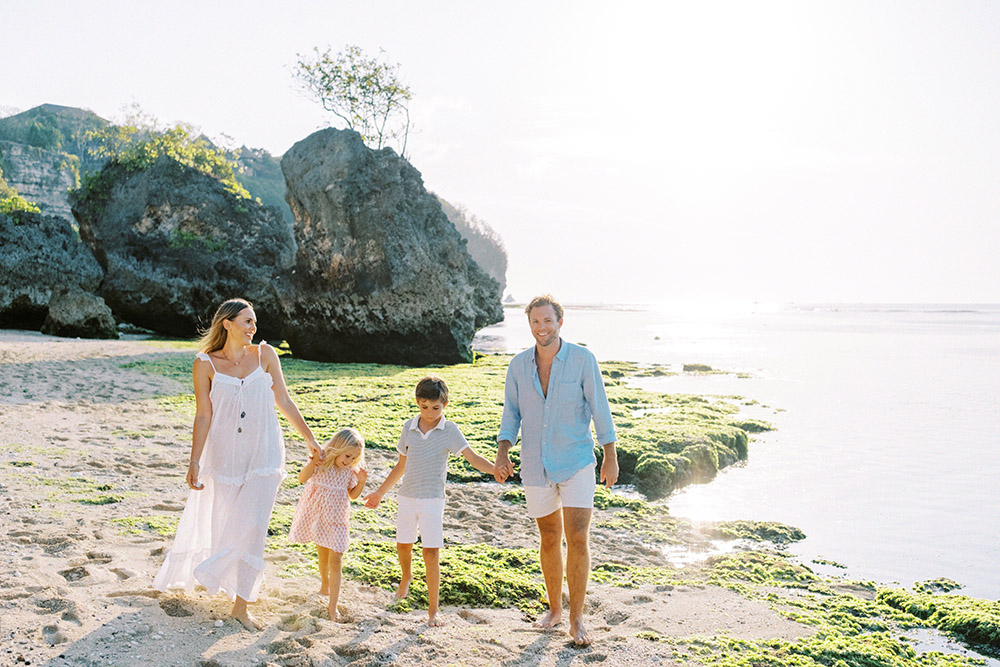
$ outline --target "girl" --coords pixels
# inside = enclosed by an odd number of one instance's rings
[[[334,435],[326,445],[321,456],[311,455],[299,475],[299,481],[306,485],[295,512],[289,534],[289,541],[295,543],[315,543],[317,547],[321,584],[320,595],[329,595],[329,618],[335,622],[341,620],[337,605],[340,591],[342,558],[347,549],[349,541],[349,499],[358,499],[364,488],[368,472],[362,467],[365,441],[359,432],[351,428],[345,428]]]

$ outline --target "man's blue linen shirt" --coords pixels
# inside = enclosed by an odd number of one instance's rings
[[[553,361],[548,387],[548,397],[543,395],[535,358],[535,346],[516,354],[509,365],[506,378],[504,406],[498,440],[516,443],[519,430],[521,435],[520,477],[525,486],[542,486],[565,481],[582,468],[596,461],[590,426],[593,419],[598,442],[603,445],[616,441],[616,435],[601,373],[594,355],[584,347],[561,341],[561,346]]]

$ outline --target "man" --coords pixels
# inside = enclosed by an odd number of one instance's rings
[[[525,309],[535,345],[512,358],[506,377],[504,405],[495,464],[495,477],[501,484],[515,473],[508,452],[521,431],[520,471],[529,515],[536,520],[540,536],[540,560],[550,609],[534,625],[551,629],[562,621],[563,533],[567,542],[566,576],[569,593],[570,634],[577,645],[591,644],[583,623],[583,609],[590,569],[589,530],[594,498],[596,460],[590,426],[593,419],[597,438],[604,451],[599,480],[609,488],[616,483],[619,472],[615,445],[616,437],[602,376],[594,355],[586,348],[563,341],[559,336],[563,320],[563,308],[549,295],[534,298]]]

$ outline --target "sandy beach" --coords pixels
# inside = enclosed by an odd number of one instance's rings
[[[182,477],[189,447],[190,423],[177,411],[164,410],[155,397],[185,389],[174,380],[121,367],[127,362],[192,352],[151,346],[138,340],[102,341],[60,339],[24,331],[0,331],[0,486],[2,534],[6,536],[0,552],[0,665],[295,665],[460,664],[464,665],[679,664],[676,646],[660,639],[723,635],[736,639],[794,639],[815,633],[815,627],[793,621],[770,604],[711,583],[626,587],[594,582],[590,586],[585,619],[594,641],[590,647],[574,647],[564,630],[537,632],[520,609],[443,607],[444,628],[428,628],[425,609],[399,613],[388,610],[393,594],[346,577],[340,601],[348,622],[330,623],[315,575],[287,576],[288,562],[308,562],[298,551],[282,548],[267,551],[267,576],[260,599],[251,609],[266,628],[253,634],[225,616],[231,604],[223,595],[158,593],[150,584],[173,537],[135,526],[135,517],[180,517],[187,491]],[[500,484],[449,484],[445,542],[537,548],[536,534],[523,509],[504,502]],[[592,562],[667,566],[661,550],[644,545],[641,539],[595,525],[612,510],[595,511]],[[369,450],[371,480],[378,484],[391,464],[390,452]],[[708,547],[707,539],[695,531],[678,530],[677,540],[696,549]],[[300,488],[282,488],[278,504],[293,506]],[[289,458],[301,458],[301,443],[288,442]],[[691,582],[701,581],[698,564],[689,566]],[[795,596],[795,590],[777,589],[777,595]]]

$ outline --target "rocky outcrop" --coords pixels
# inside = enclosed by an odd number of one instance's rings
[[[374,361],[415,365],[458,362],[471,359],[471,341],[477,329],[503,319],[499,285],[482,271],[466,250],[466,243],[445,216],[436,198],[425,189],[419,172],[389,149],[374,151],[365,147],[356,131],[328,129],[317,132],[294,145],[282,159],[288,202],[294,215],[298,253],[294,270],[278,285],[286,322],[286,338],[296,355],[310,359],[333,361]]]
[[[230,297],[245,297],[255,304],[261,336],[267,339],[281,338],[280,310],[273,286],[275,274],[291,267],[296,253],[291,228],[276,209],[259,205],[230,192],[220,181],[168,158],[162,158],[148,169],[131,172],[116,163],[109,163],[86,188],[73,194],[71,200],[82,238],[91,248],[106,273],[99,292],[118,318],[155,331],[176,336],[191,336],[208,323],[217,305]]]
[[[78,186],[78,160],[62,152],[47,150],[9,141],[0,141],[0,168],[7,183],[26,199],[37,204],[43,213],[73,220],[68,198],[68,191]]]
[[[42,333],[56,336],[105,339],[117,339],[118,335],[112,313],[101,297],[74,287],[70,288],[61,287],[53,291],[49,304],[48,314],[41,328]]]
[[[47,316],[52,291],[61,287],[76,287],[87,292],[97,292],[104,273],[88,247],[82,243],[69,221],[62,217],[20,212],[15,218],[0,214],[0,327],[38,330]]]
[[[467,242],[467,250],[479,266],[500,285],[502,292],[506,287],[506,275],[508,260],[505,246],[502,239],[490,225],[469,212],[461,205],[455,206],[438,196],[443,211],[448,219]]]

